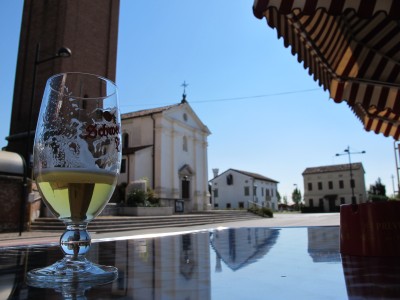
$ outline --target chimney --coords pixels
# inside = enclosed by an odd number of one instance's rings
[[[214,177],[214,178],[218,176],[219,170],[218,168],[216,168],[212,169],[212,170]]]

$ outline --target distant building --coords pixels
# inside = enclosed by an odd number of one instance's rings
[[[181,103],[157,108],[122,114],[122,139],[123,153],[121,171],[118,183],[127,183],[144,178],[148,179],[149,185],[155,192],[155,196],[160,198],[162,206],[175,206],[177,212],[188,212],[205,210],[210,208],[208,188],[207,157],[207,138],[210,133],[208,129],[201,121],[184,98]]]
[[[247,209],[249,206],[249,202],[253,203],[276,210],[278,209],[277,189],[278,181],[272,179],[259,174],[233,169],[229,169],[219,175],[215,171],[214,178],[210,181],[211,185],[212,201],[214,209]]]
[[[361,163],[352,163],[350,168],[350,164],[346,164],[325,166],[306,168],[304,172],[302,173],[304,182],[304,196],[305,208],[311,210],[325,212],[330,212],[339,211],[339,206],[342,204],[351,204],[353,195],[354,193],[354,203],[360,203],[365,202],[367,199],[364,176],[365,172]],[[353,192],[351,185],[351,177],[350,173],[352,174]]]

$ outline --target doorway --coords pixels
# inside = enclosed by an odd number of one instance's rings
[[[188,177],[186,176],[185,175],[182,179],[181,183],[182,199],[189,199],[190,197],[190,181]]]

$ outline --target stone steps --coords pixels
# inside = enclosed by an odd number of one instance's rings
[[[198,226],[201,225],[219,223],[239,221],[257,219],[262,218],[247,211],[235,210],[231,211],[215,211],[187,214],[183,214],[167,216],[131,216],[99,216],[94,221],[90,222],[88,228],[90,232],[95,232],[99,233],[104,232],[122,231],[148,229],[152,229],[168,227]],[[65,227],[64,223],[55,218],[38,218],[33,222],[31,224],[30,231],[64,231]]]

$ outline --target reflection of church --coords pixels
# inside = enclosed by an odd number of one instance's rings
[[[339,227],[307,227],[308,235],[308,252],[314,262],[340,262],[341,260],[339,249],[339,238],[340,232]]]
[[[265,256],[274,245],[279,235],[279,229],[265,228],[231,228],[229,229],[213,231],[210,242],[212,247],[216,252],[217,260],[216,271],[219,272],[222,270],[221,265],[222,260],[228,267],[234,271],[236,271],[253,263]]]
[[[185,93],[180,103],[168,106],[122,114],[122,133],[123,155],[121,171],[119,183],[128,183],[146,177],[149,181],[150,187],[154,190],[156,197],[160,198],[163,206],[174,206],[176,212],[186,212],[206,210],[209,206],[207,162],[207,138],[210,132],[197,116],[185,99]]]
[[[117,281],[113,283],[112,295],[124,295],[128,299],[211,299],[210,265],[209,232],[201,232],[194,234],[173,235],[167,238],[135,239],[132,240],[120,241],[116,244],[118,256],[116,258],[115,265],[119,271],[119,277]]]

